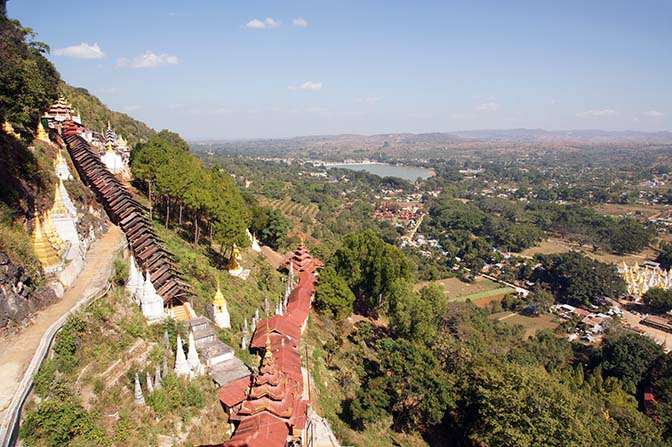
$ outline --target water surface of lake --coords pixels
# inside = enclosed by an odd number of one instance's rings
[[[424,179],[428,178],[434,174],[432,170],[418,167],[408,166],[393,165],[378,163],[344,163],[342,164],[331,164],[326,167],[331,168],[340,168],[358,171],[365,171],[383,177],[398,177],[412,182],[420,178]]]

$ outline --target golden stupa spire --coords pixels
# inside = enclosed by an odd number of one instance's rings
[[[47,142],[48,143],[50,142],[49,137],[42,124],[41,120],[38,120],[38,123],[36,131],[36,138],[41,141]]]
[[[62,195],[58,186],[55,189],[55,196],[54,203],[51,209],[51,214],[57,215],[68,215],[69,213],[68,209],[63,201]],[[59,187],[62,181],[63,180],[59,179]]]
[[[32,238],[33,246],[35,254],[45,271],[55,270],[57,268],[63,263],[49,241],[44,235],[38,215],[36,213],[33,220],[34,226]]]
[[[50,211],[46,211],[43,216],[43,231],[45,235],[48,239],[53,247],[61,256],[64,252],[66,247],[65,243],[58,233],[51,217]]]
[[[218,307],[226,305],[226,300],[221,291],[219,278],[217,278],[217,290],[213,300],[213,304],[217,309]]]

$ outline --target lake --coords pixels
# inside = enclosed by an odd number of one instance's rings
[[[423,179],[431,177],[434,173],[432,170],[418,167],[393,165],[378,163],[345,163],[341,164],[330,164],[325,167],[332,168],[340,168],[358,171],[365,171],[383,177],[398,177],[413,182],[419,177]]]

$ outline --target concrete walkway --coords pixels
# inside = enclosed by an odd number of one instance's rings
[[[36,354],[44,336],[55,322],[71,310],[77,307],[104,289],[114,266],[115,253],[122,247],[125,241],[123,232],[116,226],[110,224],[110,230],[99,239],[95,241],[87,254],[84,268],[71,288],[65,291],[63,298],[52,305],[39,311],[34,319],[32,324],[18,333],[0,340],[0,421],[4,430],[6,421],[7,411],[22,382],[31,362]]]

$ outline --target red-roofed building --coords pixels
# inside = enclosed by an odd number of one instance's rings
[[[248,392],[250,388],[250,377],[243,377],[221,387],[218,391],[218,397],[224,406],[227,413],[230,418],[239,408],[241,403],[246,400]]]
[[[222,387],[217,394],[229,414],[229,420],[236,425],[234,435],[220,447],[284,447],[291,443],[301,446],[306,426],[308,400],[304,399],[304,384],[299,347],[301,336],[306,324],[316,283],[315,270],[324,264],[310,255],[302,244],[284,263],[288,270],[299,272],[299,283],[288,294],[285,312],[258,322],[250,347],[263,352],[263,358],[257,375],[251,385],[240,380]]]

